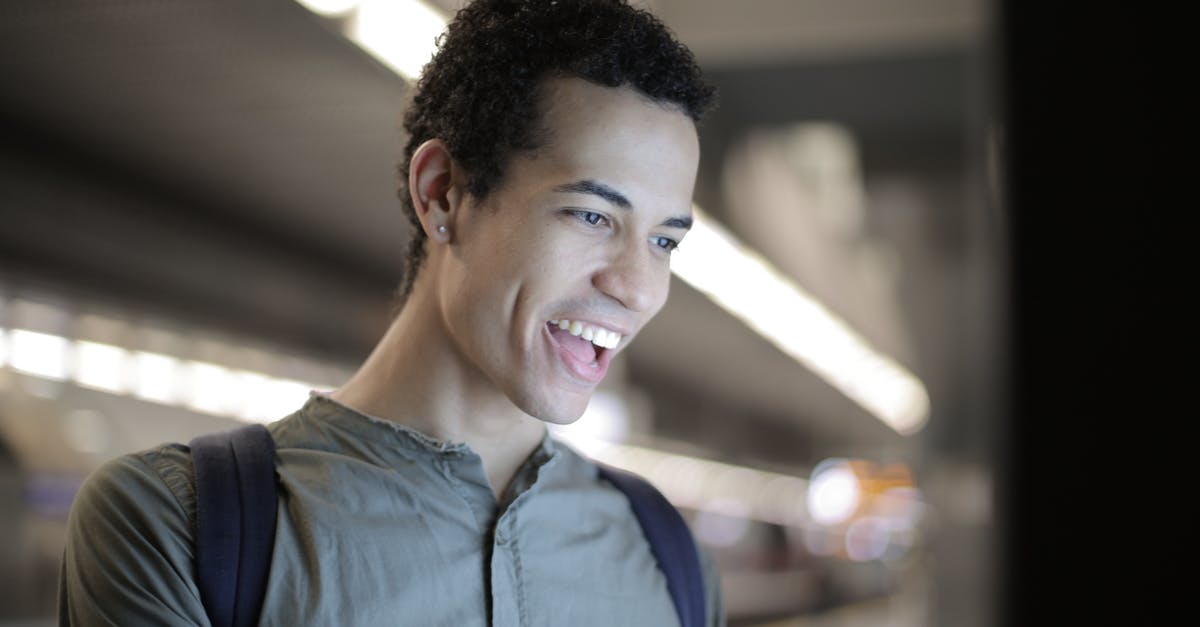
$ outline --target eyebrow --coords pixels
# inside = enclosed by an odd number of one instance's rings
[[[608,185],[590,179],[587,179],[561,185],[554,188],[555,192],[589,194],[598,196],[617,206],[627,209],[631,209],[633,204],[622,194]]]
[[[632,204],[627,197],[608,185],[591,179],[586,179],[557,186],[552,191],[563,193],[583,193],[597,196],[624,209],[632,209]],[[691,228],[694,220],[689,216],[668,217],[661,225],[686,230]]]

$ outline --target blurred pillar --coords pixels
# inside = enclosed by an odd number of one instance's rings
[[[1148,29],[1151,8],[1131,3],[1092,2],[1085,5],[1009,1],[1000,10],[1005,197],[1011,227],[1012,325],[1012,400],[1004,442],[1002,486],[1004,578],[1002,617],[1006,625],[1055,624],[1133,624],[1167,622],[1161,593],[1140,599],[1132,592],[1141,585],[1169,586],[1158,568],[1144,563],[1169,546],[1134,541],[1171,534],[1168,521],[1149,513],[1155,502],[1136,456],[1151,456],[1155,476],[1171,477],[1162,467],[1172,435],[1159,429],[1159,418],[1178,414],[1181,405],[1165,406],[1172,389],[1163,361],[1154,351],[1178,341],[1166,307],[1157,306],[1170,294],[1152,284],[1173,267],[1165,261],[1167,246],[1154,233],[1181,204],[1158,202],[1166,160],[1164,145],[1172,120],[1153,98],[1152,70],[1160,70],[1165,57],[1154,58],[1151,41],[1167,38]],[[1135,529],[1136,518],[1153,521],[1154,530]]]

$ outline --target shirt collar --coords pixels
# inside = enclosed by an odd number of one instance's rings
[[[399,446],[403,449],[437,455],[461,456],[476,454],[466,443],[440,440],[400,423],[365,413],[348,406],[319,391],[311,391],[307,402],[297,413],[301,419],[326,425],[326,428],[353,433],[367,443],[380,445],[385,448]],[[538,446],[531,454],[528,462],[536,466],[541,466],[557,456],[562,445],[551,437],[548,429],[543,429],[543,436]]]

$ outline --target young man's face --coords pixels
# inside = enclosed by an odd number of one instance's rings
[[[700,153],[694,124],[685,114],[648,101],[628,88],[604,88],[579,79],[552,79],[546,86],[543,128],[549,131],[537,153],[515,156],[507,166],[504,179],[478,206],[469,199],[453,219],[453,241],[437,291],[446,326],[479,390],[499,390],[524,412],[552,423],[569,423],[579,418],[612,359],[662,307],[668,294],[670,249],[684,237],[691,220],[691,200]]]

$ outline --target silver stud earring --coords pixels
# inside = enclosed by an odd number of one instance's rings
[[[447,227],[444,225],[439,225],[437,228],[438,233],[441,234],[445,234],[447,231]]]

